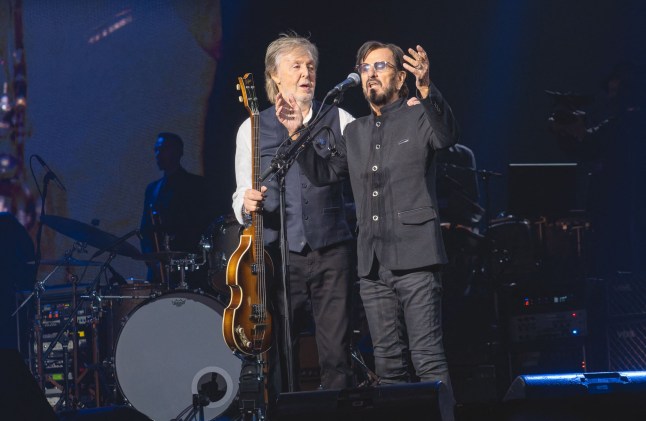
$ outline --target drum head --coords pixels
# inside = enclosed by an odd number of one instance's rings
[[[204,409],[205,419],[211,420],[227,410],[237,395],[241,361],[233,354],[224,341],[221,331],[223,306],[217,299],[207,295],[188,292],[172,292],[143,303],[130,314],[119,335],[115,349],[114,364],[118,385],[123,395],[135,408],[155,421],[166,421],[177,418],[180,413],[192,405],[194,395],[199,391],[208,397],[210,403]]]

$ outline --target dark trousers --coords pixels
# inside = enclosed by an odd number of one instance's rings
[[[373,344],[376,374],[380,379],[380,384],[391,384],[411,381],[408,363],[409,354],[416,375],[421,381],[428,382],[441,381],[446,384],[449,392],[443,406],[452,412],[454,400],[447,362],[443,345],[442,314],[442,287],[441,272],[432,267],[406,271],[391,271],[378,264],[367,278],[360,278],[360,292]],[[447,419],[452,419],[452,414],[447,414]]]
[[[350,357],[350,324],[351,286],[355,279],[354,246],[352,242],[344,242],[317,250],[307,250],[302,253],[289,252],[289,303],[291,311],[290,323],[291,331],[290,338],[292,346],[293,391],[299,390],[298,377],[298,357],[299,353],[298,340],[300,334],[313,328],[315,334],[320,367],[321,383],[320,387],[324,389],[339,389],[352,386],[352,373]],[[275,309],[273,316],[275,341],[270,352],[270,361],[276,361],[279,352],[281,370],[270,367],[270,385],[283,392],[289,391],[285,356],[284,313],[282,279],[280,275],[280,260],[273,259],[278,278],[274,279],[273,298]]]

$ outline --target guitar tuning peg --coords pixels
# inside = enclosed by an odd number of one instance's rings
[[[239,102],[243,102],[243,100],[242,96],[239,96],[238,98]]]
[[[236,90],[240,91],[241,89],[241,88],[240,84],[236,84]]]

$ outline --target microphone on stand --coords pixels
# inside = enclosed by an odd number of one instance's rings
[[[57,185],[61,190],[66,191],[66,189],[59,178],[57,176],[49,167],[42,158],[38,155],[34,154],[33,156],[37,159],[43,168],[47,171],[46,176],[49,175],[51,178]]]
[[[357,86],[360,84],[360,76],[356,73],[350,73],[346,79],[338,84],[328,92],[326,96],[343,92],[349,88]]]

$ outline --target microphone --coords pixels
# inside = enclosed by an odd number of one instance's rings
[[[66,191],[66,189],[59,178],[57,176],[49,167],[42,158],[38,155],[34,155],[34,156],[39,162],[43,168],[47,171],[46,176],[49,175],[51,178],[57,185],[61,190]]]
[[[328,96],[334,94],[343,92],[349,88],[357,86],[360,84],[360,76],[356,73],[350,73],[346,79],[337,85],[327,93]]]

